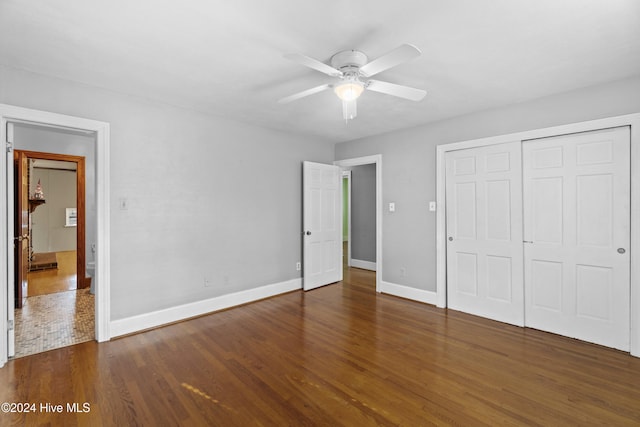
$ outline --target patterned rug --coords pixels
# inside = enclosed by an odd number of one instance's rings
[[[29,297],[23,309],[15,309],[15,358],[21,357],[75,344],[93,340],[95,335],[94,306],[94,295],[90,294],[88,289],[83,289]]]

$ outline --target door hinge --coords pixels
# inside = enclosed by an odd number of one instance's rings
[[[13,151],[13,148],[12,143],[8,142],[6,142],[6,149],[7,153],[9,153]]]
[[[14,330],[14,320],[12,319],[10,320],[8,320],[8,330],[10,331]]]

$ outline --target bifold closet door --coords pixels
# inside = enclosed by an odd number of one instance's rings
[[[525,325],[531,327],[623,350],[629,350],[630,278],[630,132],[628,127],[624,127],[522,142],[523,169],[525,288]]]
[[[447,240],[447,304],[449,308],[520,326],[524,325],[522,229],[522,197],[521,142],[511,143],[446,152],[446,214]]]

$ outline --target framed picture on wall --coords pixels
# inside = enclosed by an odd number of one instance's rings
[[[76,227],[77,225],[77,208],[66,208],[65,211],[66,211],[65,216],[65,227]]]

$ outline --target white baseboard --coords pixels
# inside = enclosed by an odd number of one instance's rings
[[[369,270],[374,271],[376,271],[377,267],[376,263],[374,262],[367,261],[355,259],[352,258],[351,261],[350,266],[353,267]]]
[[[381,292],[392,295],[433,305],[436,305],[437,301],[437,293],[433,291],[427,291],[383,281],[381,283]]]
[[[166,324],[202,315],[216,311],[255,301],[302,288],[302,279],[298,278],[287,281],[268,285],[257,288],[225,295],[205,300],[190,303],[152,312],[112,321],[110,325],[111,338],[120,336],[156,327]]]

